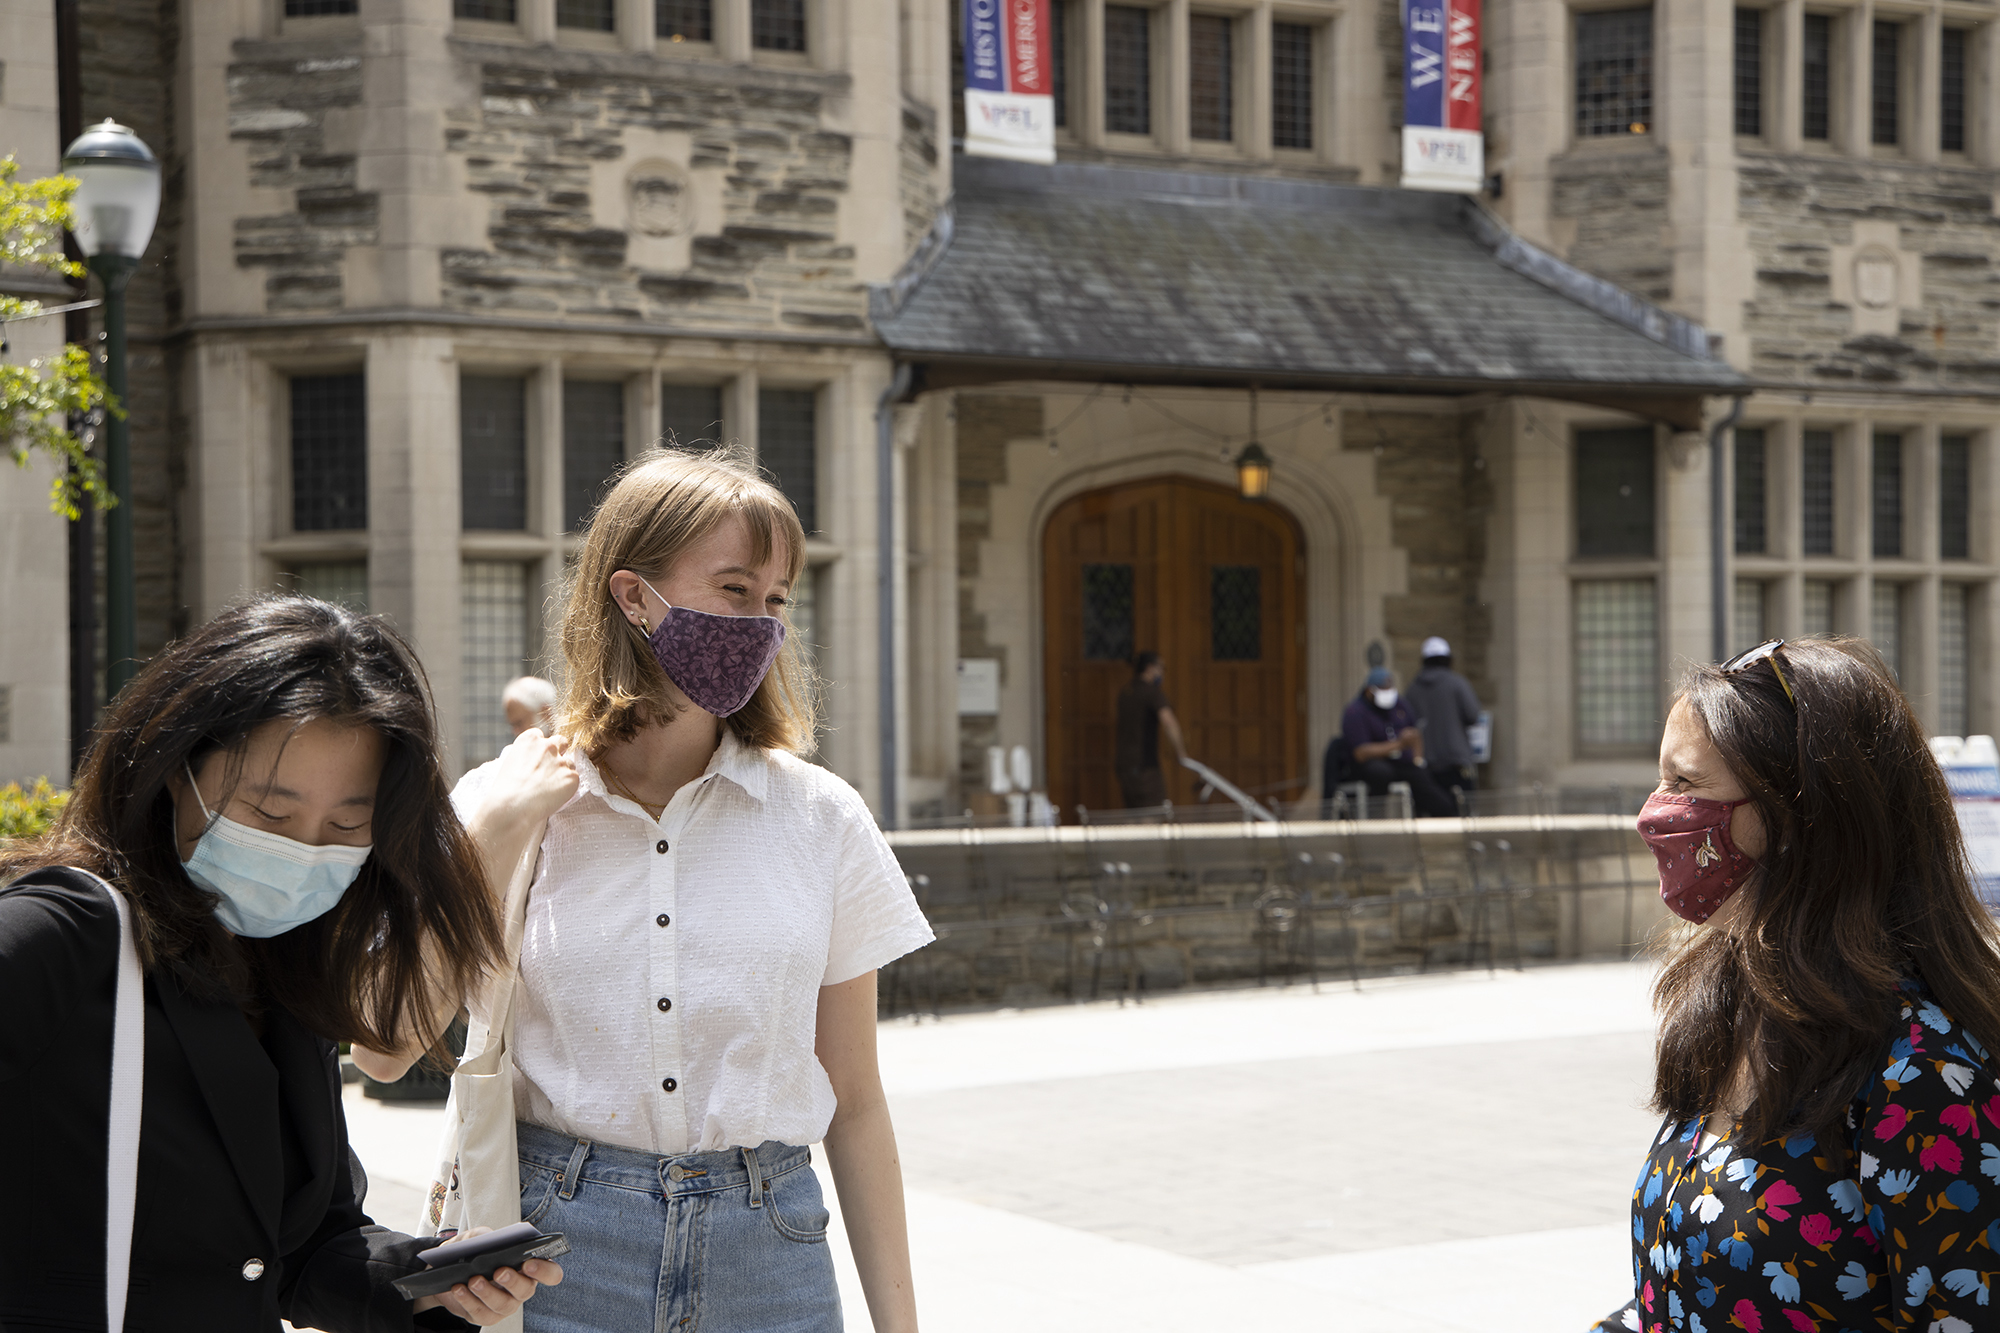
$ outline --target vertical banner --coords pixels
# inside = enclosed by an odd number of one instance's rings
[[[1050,15],[1049,0],[963,0],[966,153],[1047,164],[1055,161]]]
[[[1404,118],[1402,184],[1405,188],[1476,193],[1484,186],[1483,137],[1481,130],[1481,93],[1480,0],[1403,0],[1405,114]]]

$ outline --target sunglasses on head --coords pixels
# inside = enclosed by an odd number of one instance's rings
[[[1785,640],[1780,638],[1770,640],[1736,655],[1721,664],[1717,669],[1723,674],[1728,675],[1744,671],[1760,662],[1768,662],[1790,702],[1797,708],[1797,699],[1777,655],[1779,650],[1785,646]]]

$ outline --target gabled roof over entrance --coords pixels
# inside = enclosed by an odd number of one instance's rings
[[[1744,379],[1711,353],[1707,331],[1523,242],[1482,208],[1458,196],[1239,176],[1065,164],[1048,167],[960,157],[955,198],[895,282],[874,292],[873,323],[889,349],[921,370],[920,388],[1026,378],[1437,393],[1517,392],[1617,406],[1688,428],[1699,426],[1703,397],[1743,390]]]

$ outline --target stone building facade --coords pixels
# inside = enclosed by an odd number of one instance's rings
[[[391,615],[425,657],[457,764],[477,762],[500,742],[498,685],[545,655],[562,565],[597,484],[620,459],[662,437],[741,440],[799,503],[814,534],[797,612],[829,685],[824,758],[897,822],[978,804],[988,745],[1028,746],[1041,784],[1084,804],[1073,768],[1104,743],[1105,654],[1174,638],[1182,711],[1272,799],[1304,799],[1373,644],[1407,678],[1423,637],[1442,633],[1497,720],[1492,786],[1645,784],[1676,662],[1712,657],[1710,435],[1743,396],[1725,451],[1731,642],[1834,628],[1883,642],[1925,722],[1942,731],[2000,728],[1994,268],[2000,46],[1984,4],[1743,8],[1664,0],[1649,8],[1493,0],[1486,17],[1489,194],[1462,214],[1409,214],[1401,241],[1366,231],[1397,191],[1398,7],[1341,0],[1058,1],[1059,161],[1045,190],[955,156],[952,4],[921,0],[80,0],[84,115],[133,124],[166,164],[167,201],[148,265],[133,287],[143,651],[251,588],[295,585]],[[1056,336],[1001,357],[1008,310],[969,276],[956,305],[992,345],[944,349],[910,314],[1010,234],[1026,246],[1046,219],[1009,196],[1178,199],[1230,237],[1201,255],[1139,221],[1106,242],[1107,260],[1160,262],[1139,284],[1166,321],[1213,317],[1175,342],[1120,319],[1120,293],[1085,280],[1007,297],[1102,335],[1090,356]],[[1524,281],[1603,335],[1567,343],[1560,309],[1530,332],[1420,293],[1438,251],[1454,245],[1463,289],[1504,304]],[[1318,215],[1372,247],[1354,270],[1287,273],[1280,221]],[[1101,619],[1181,546],[1212,552],[1181,572],[1158,623]],[[8,51],[0,123],[24,142],[38,133],[21,74],[54,37],[37,29]],[[1232,516],[1233,457],[1254,437],[1276,460],[1263,519]],[[1264,588],[1261,622],[1219,619],[1225,589]],[[1089,554],[1161,522],[1137,557]],[[7,478],[6,503],[25,512],[40,482]],[[13,679],[57,679],[22,646]],[[56,763],[0,750],[21,774]]]

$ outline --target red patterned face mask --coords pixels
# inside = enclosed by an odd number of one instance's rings
[[[1661,897],[1670,910],[1696,925],[1705,922],[1743,883],[1753,863],[1730,840],[1729,827],[1734,809],[1749,799],[1729,802],[1655,792],[1644,804],[1636,828],[1655,854],[1659,868]]]

